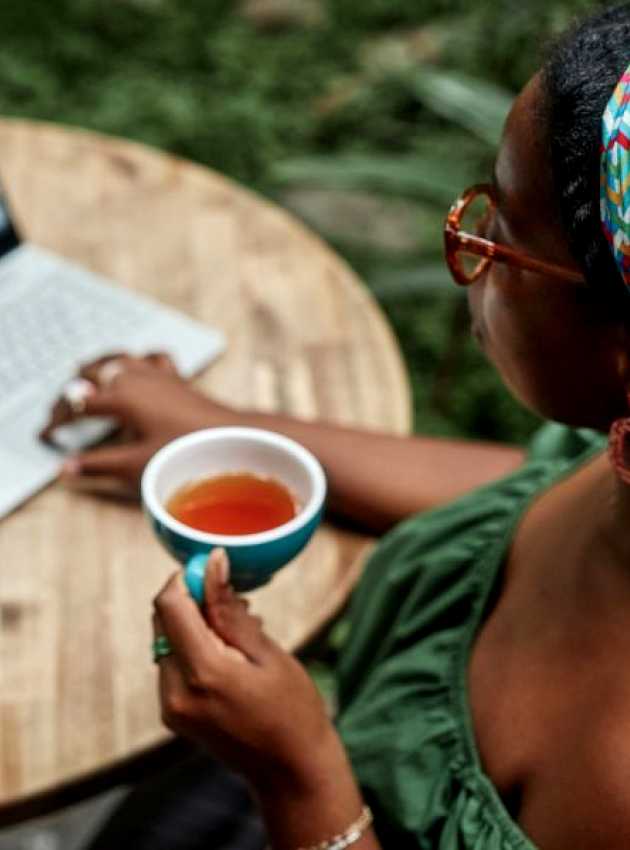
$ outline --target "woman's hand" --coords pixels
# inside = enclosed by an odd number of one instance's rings
[[[175,732],[196,741],[248,780],[258,799],[272,846],[278,850],[308,846],[344,832],[360,815],[363,804],[343,746],[327,716],[323,702],[303,667],[264,633],[260,620],[249,613],[247,603],[234,595],[228,583],[229,565],[224,551],[216,548],[210,556],[205,582],[205,602],[203,614],[188,593],[180,572],[172,576],[155,600],[154,636],[165,636],[174,652],[159,661],[160,697],[164,722]],[[370,830],[355,845],[358,850],[378,850],[379,844]]]
[[[69,478],[115,478],[123,485],[136,490],[144,467],[153,454],[163,445],[175,437],[202,428],[229,423],[230,411],[198,393],[179,376],[171,359],[165,353],[139,357],[119,354],[99,359],[81,369],[80,377],[86,380],[87,396],[78,412],[64,397],[53,406],[49,422],[41,433],[42,439],[53,439],[55,428],[86,416],[112,416],[120,423],[120,439],[117,444],[86,451],[68,459],[62,473]]]
[[[337,770],[340,755],[344,765],[343,752],[319,694],[303,667],[264,633],[260,620],[249,613],[247,603],[234,594],[228,583],[228,563],[224,550],[213,550],[206,573],[204,615],[189,594],[179,571],[170,579],[155,600],[154,628],[157,635],[166,635],[174,653],[160,661],[160,696],[164,721],[174,732],[197,741],[259,788],[288,784],[307,787],[316,782],[320,771],[329,767]]]

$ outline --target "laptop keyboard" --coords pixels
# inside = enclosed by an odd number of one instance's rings
[[[0,287],[4,285],[20,297],[2,299],[0,307],[0,408],[25,386],[34,383],[54,394],[62,383],[75,373],[79,365],[106,351],[128,346],[137,331],[147,320],[147,307],[124,297],[124,293],[114,292],[112,296],[105,287],[88,286],[75,280],[72,267],[42,268],[38,259],[36,289],[32,285],[32,275],[26,262],[13,267],[6,284],[0,275]],[[20,287],[22,275],[30,281],[30,287]]]
[[[143,298],[27,242],[0,260],[0,518],[51,481],[59,469],[64,451],[75,451],[103,437],[111,428],[110,421],[89,418],[75,425],[58,450],[41,442],[37,436],[47,419],[51,404],[81,364],[108,353],[124,350],[139,354],[158,349],[168,350],[183,375],[190,376],[218,355],[224,348],[223,335],[157,303]]]

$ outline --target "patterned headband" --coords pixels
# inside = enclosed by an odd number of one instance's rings
[[[630,110],[627,106],[630,102],[630,66],[621,78],[605,110],[602,121],[601,173],[600,192],[601,218],[604,233],[610,246],[624,282],[630,291]]]

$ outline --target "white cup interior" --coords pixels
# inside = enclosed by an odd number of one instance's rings
[[[280,435],[256,429],[236,428],[218,428],[194,433],[174,441],[158,452],[147,466],[142,483],[143,497],[148,509],[168,525],[177,526],[181,532],[181,525],[166,510],[167,503],[180,488],[203,479],[230,473],[249,473],[265,478],[272,478],[287,487],[297,503],[297,515],[287,526],[301,525],[321,506],[325,493],[325,481],[320,465],[308,451],[293,441]],[[187,534],[202,539],[217,539],[221,536],[196,531],[185,526]],[[273,533],[276,529],[254,535],[240,535],[248,540]],[[235,542],[236,536],[230,536],[231,542]]]

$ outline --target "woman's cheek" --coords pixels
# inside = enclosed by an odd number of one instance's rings
[[[508,389],[516,396],[529,405],[531,401],[529,384],[539,343],[535,339],[536,335],[515,309],[514,305],[502,287],[494,285],[493,279],[489,277],[476,292],[470,292],[470,304],[473,321],[473,333],[487,357],[497,370]],[[470,288],[475,289],[476,284]]]
[[[469,288],[469,303],[472,320],[472,332],[486,354],[494,361],[498,348],[499,352],[502,347],[502,339],[505,334],[505,314],[500,291],[494,281],[494,275],[489,273]]]
[[[486,332],[484,318],[484,295],[485,285],[482,279],[467,287],[466,292],[471,322],[471,332],[474,337],[482,349],[485,350],[485,342]]]

